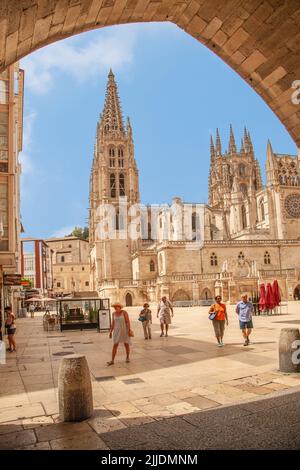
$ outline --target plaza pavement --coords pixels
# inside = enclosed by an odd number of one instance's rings
[[[281,327],[300,326],[300,302],[291,302],[281,315],[254,317],[254,329],[251,346],[244,347],[233,305],[229,307],[229,326],[225,333],[225,348],[216,347],[211,323],[207,317],[207,307],[176,308],[169,338],[161,338],[158,320],[154,314],[152,340],[143,340],[142,325],[137,320],[139,308],[128,308],[135,336],[132,340],[132,354],[130,364],[125,363],[125,352],[121,346],[114,366],[107,367],[106,363],[110,358],[112,343],[107,333],[92,331],[44,332],[42,325],[42,316],[17,320],[17,353],[7,353],[7,363],[0,366],[0,449],[187,449],[300,448],[300,374],[283,374],[278,371],[278,340]],[[90,419],[80,423],[60,423],[58,418],[57,379],[59,364],[62,354],[83,353],[87,358],[92,378],[95,413]]]

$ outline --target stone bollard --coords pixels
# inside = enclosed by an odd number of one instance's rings
[[[58,379],[59,416],[61,420],[65,422],[76,421],[81,421],[90,417],[93,413],[93,403],[91,379],[89,369],[85,355],[74,354],[63,358],[60,364]]]
[[[285,328],[281,330],[279,341],[279,370],[282,372],[300,372],[300,363],[296,364],[299,360],[300,354],[297,355],[296,351],[299,349],[300,343],[300,334],[299,329],[295,328]],[[299,342],[293,349],[293,343],[298,340]]]

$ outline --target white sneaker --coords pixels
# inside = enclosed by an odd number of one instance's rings
[[[223,347],[223,343],[221,342],[222,343],[218,343],[218,347]]]

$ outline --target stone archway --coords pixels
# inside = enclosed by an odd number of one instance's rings
[[[131,307],[133,304],[133,297],[131,293],[129,291],[125,296],[125,303],[126,307]]]
[[[213,295],[210,289],[209,288],[205,288],[201,293],[200,300],[204,300],[206,301],[211,300],[213,299]]]
[[[172,300],[173,302],[180,301],[191,301],[190,296],[185,290],[181,289],[178,289],[173,295]]]
[[[300,3],[295,1],[282,1],[272,2],[236,0],[134,0],[78,0],[74,1],[56,0],[3,0],[0,5],[0,71],[17,60],[37,49],[61,39],[86,31],[107,26],[134,22],[169,21],[177,25],[213,51],[247,81],[270,107],[286,128],[296,143],[300,148],[300,95],[293,87],[293,83],[299,79],[299,65],[300,43],[298,38],[299,28]],[[295,98],[292,103],[292,94]]]

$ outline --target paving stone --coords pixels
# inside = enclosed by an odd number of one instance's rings
[[[24,405],[7,408],[1,410],[0,415],[0,422],[2,423],[19,419],[27,418],[37,416],[41,416],[45,415],[43,407],[39,404],[34,404],[32,405]]]
[[[88,421],[88,423],[91,427],[97,434],[101,434],[114,431],[117,430],[126,428],[126,425],[116,417],[113,417],[109,419],[106,419],[102,417],[97,417]]]
[[[11,421],[7,423],[4,423],[0,424],[0,435],[3,435],[14,432],[19,432],[17,431],[23,430],[22,424],[22,420],[17,420],[15,421]]]
[[[36,442],[36,438],[33,430],[21,430],[20,431],[6,434],[0,436],[0,449],[4,450],[5,449],[14,449],[17,447],[25,446],[28,445],[33,444]]]
[[[198,397],[187,398],[185,401],[197,408],[202,409],[207,409],[216,407],[221,405],[217,402],[202,396],[196,396]]]
[[[45,450],[51,450],[50,443],[48,442],[41,442],[39,443],[38,443],[31,445],[17,448],[16,450],[38,450],[36,451]]]
[[[40,426],[46,426],[54,423],[53,418],[50,416],[38,416],[40,417],[27,418],[22,420],[22,424],[25,430],[26,429],[34,429]]]
[[[98,435],[91,431],[89,432],[85,432],[81,433],[77,436],[71,437],[66,437],[58,439],[52,440],[50,441],[50,445],[52,450],[107,450],[109,449],[102,439]]]
[[[64,438],[68,438],[72,437],[76,433],[82,433],[90,431],[90,428],[86,422],[80,423],[59,423],[47,426],[41,427],[36,428],[35,430],[37,437],[38,442],[46,441],[51,441],[57,439]]]

